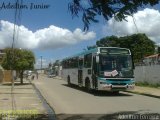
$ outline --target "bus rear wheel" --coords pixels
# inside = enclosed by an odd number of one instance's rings
[[[86,87],[87,92],[91,92],[91,86],[89,80],[86,80],[85,85],[85,89]]]
[[[71,84],[69,75],[67,78],[67,83],[69,87]]]

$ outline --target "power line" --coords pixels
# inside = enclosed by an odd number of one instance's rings
[[[136,21],[134,17],[134,15],[131,15],[133,20],[134,26],[135,24],[136,32],[139,33],[138,27],[137,26]]]
[[[16,36],[17,34],[16,38],[17,42],[19,38],[20,25],[21,25],[22,11],[22,9],[19,9],[18,12],[17,17],[18,19],[16,25],[17,23],[17,33]],[[22,5],[23,4],[23,0],[20,0],[20,4]]]
[[[14,54],[15,50],[14,52],[15,44],[15,40],[17,39],[18,41],[19,33],[19,28],[21,21],[21,17],[22,13],[21,9],[18,9],[17,7],[15,9],[14,20],[13,36],[12,39],[11,54],[12,52],[11,57],[10,67],[11,71],[12,83],[11,91],[12,105],[12,110],[15,110],[16,108],[15,100],[13,92],[14,88],[14,84],[13,71],[14,67],[13,66],[15,58],[15,52]],[[16,6],[18,5],[19,4],[19,0],[15,0],[15,2]],[[21,0],[21,5],[23,2],[23,0]]]
[[[17,17],[17,8],[15,9],[14,22],[13,35],[12,41],[13,39],[12,43],[11,52],[12,53],[11,56],[12,54],[11,59],[10,65],[11,64],[10,66],[11,70],[12,84],[11,91],[12,105],[12,110],[15,110],[16,107],[15,100],[13,92],[14,86],[13,70],[14,69],[13,66],[14,58],[14,54],[15,40],[16,29]],[[15,1],[17,3],[19,2],[17,1],[19,0]]]
[[[17,17],[17,7],[15,8],[14,21],[14,26],[13,33],[13,37],[12,40],[13,38],[12,45],[12,50],[14,47],[15,41],[16,29]],[[16,1],[14,2],[17,3],[20,1],[18,0]]]

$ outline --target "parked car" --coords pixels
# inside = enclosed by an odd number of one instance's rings
[[[48,78],[51,78],[56,76],[56,75],[52,73],[48,73]]]
[[[47,78],[50,78],[55,77],[53,76],[55,75],[51,74],[47,76],[49,77]]]
[[[28,71],[27,74],[29,76],[33,75],[32,74],[32,71]]]

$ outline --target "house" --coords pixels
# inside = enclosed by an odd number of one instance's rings
[[[3,49],[0,49],[0,65],[2,62],[3,58],[5,54]]]
[[[1,65],[3,58],[5,54],[4,49],[0,49],[0,83],[11,82],[12,81],[11,70],[4,70],[2,66]]]
[[[146,65],[153,65],[160,64],[160,54],[155,54],[153,55],[152,55],[144,57],[144,60],[143,60]]]

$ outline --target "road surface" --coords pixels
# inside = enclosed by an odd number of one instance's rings
[[[35,78],[34,82],[35,86],[36,86],[47,101],[51,107],[55,110],[55,112],[59,118],[63,119],[63,117],[80,118],[82,119],[86,117],[94,118],[99,119],[103,118],[108,119],[118,119],[114,116],[124,119],[129,117],[133,118],[133,117],[138,119],[146,117],[155,117],[160,119],[160,101],[158,98],[154,98],[141,95],[134,94],[125,92],[120,92],[120,94],[118,95],[114,95],[110,93],[102,92],[98,92],[91,94],[92,93],[88,93],[83,89],[75,86],[69,87],[65,81],[58,78],[57,77],[53,78],[49,78],[48,79],[46,75],[41,75],[37,81]],[[151,115],[149,116],[146,115]]]

